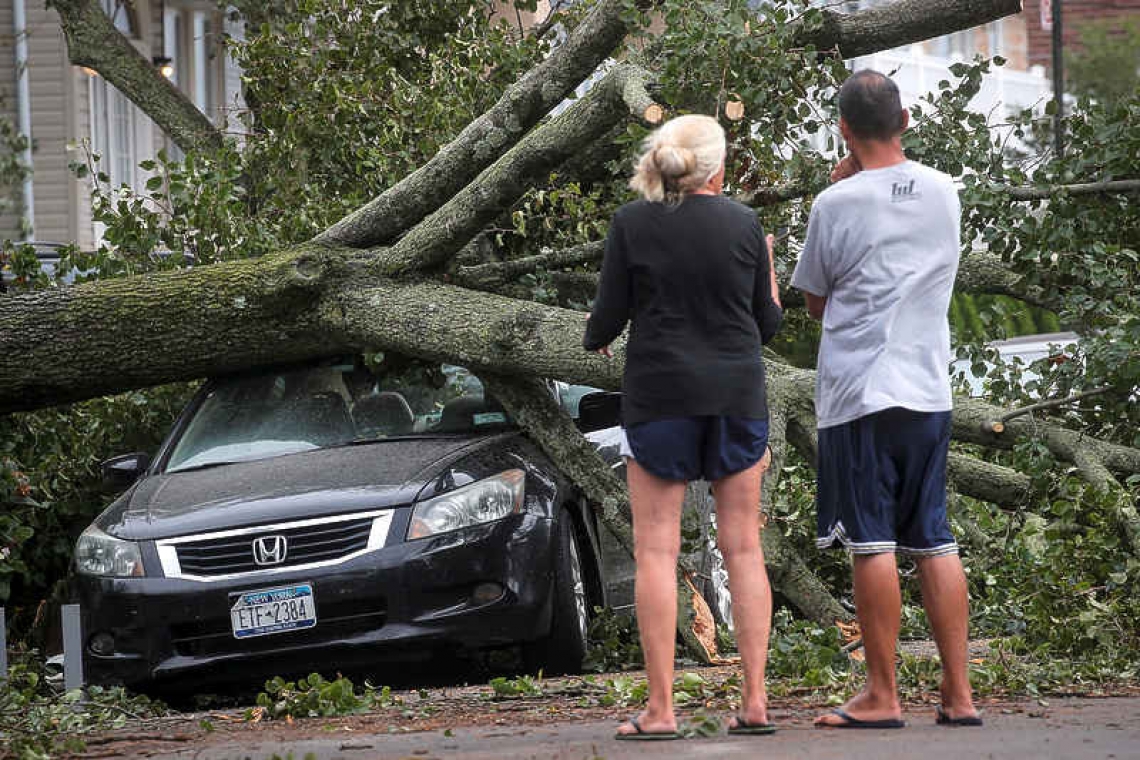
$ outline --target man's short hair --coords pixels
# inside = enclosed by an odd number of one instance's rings
[[[854,135],[862,139],[889,140],[902,131],[902,109],[898,87],[889,77],[870,69],[862,69],[848,77],[839,90],[839,112]]]

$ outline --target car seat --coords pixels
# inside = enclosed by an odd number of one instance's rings
[[[440,422],[433,428],[433,432],[471,432],[491,426],[501,426],[510,424],[509,418],[500,403],[491,396],[460,396],[448,402],[442,409]]]
[[[352,407],[352,417],[356,423],[357,438],[372,438],[397,435],[404,435],[412,432],[415,421],[414,412],[403,395],[397,392],[386,391],[360,398]]]

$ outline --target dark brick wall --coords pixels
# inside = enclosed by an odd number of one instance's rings
[[[1064,49],[1068,50],[1079,46],[1079,27],[1082,22],[1129,16],[1140,16],[1140,0],[1062,0]],[[1041,0],[1023,0],[1023,15],[1026,20],[1028,65],[1041,65],[1050,71],[1052,59],[1052,31],[1043,30],[1040,19]]]

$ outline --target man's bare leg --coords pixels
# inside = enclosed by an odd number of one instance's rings
[[[637,619],[649,685],[648,704],[637,720],[642,731],[650,733],[676,731],[676,720],[673,709],[673,682],[677,608],[676,573],[680,542],[680,518],[686,483],[661,479],[646,471],[632,459],[627,459],[627,469],[635,547],[635,595]],[[636,733],[636,728],[628,722],[618,728],[618,733]]]
[[[763,724],[768,722],[765,682],[765,670],[771,623],[772,597],[760,542],[760,488],[763,464],[758,463],[752,467],[717,481],[714,486],[717,516],[718,544],[728,570],[737,645],[741,656],[744,679],[740,716],[750,724]]]
[[[867,681],[863,689],[843,706],[843,711],[857,720],[877,720],[896,719],[901,716],[901,707],[898,699],[895,668],[895,655],[900,626],[901,602],[896,560],[893,552],[868,555],[853,555],[853,581],[857,616],[860,624],[866,661]],[[830,712],[817,718],[816,726],[835,726],[844,723],[844,718]]]
[[[942,665],[941,699],[943,712],[952,719],[974,716],[977,712],[973,704],[968,674],[968,602],[967,583],[959,556],[955,554],[917,559],[916,562],[921,582],[923,602],[938,649]]]

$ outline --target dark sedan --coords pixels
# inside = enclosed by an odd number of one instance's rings
[[[105,464],[105,475],[131,485],[80,537],[75,550],[76,592],[82,612],[86,675],[89,681],[180,690],[215,681],[256,681],[267,675],[352,668],[381,662],[521,644],[531,663],[550,672],[581,669],[590,609],[608,602],[599,531],[591,508],[552,462],[516,427],[474,376],[463,370],[372,356],[322,362],[221,378],[206,383],[182,414],[152,461],[144,455],[122,456]]]

